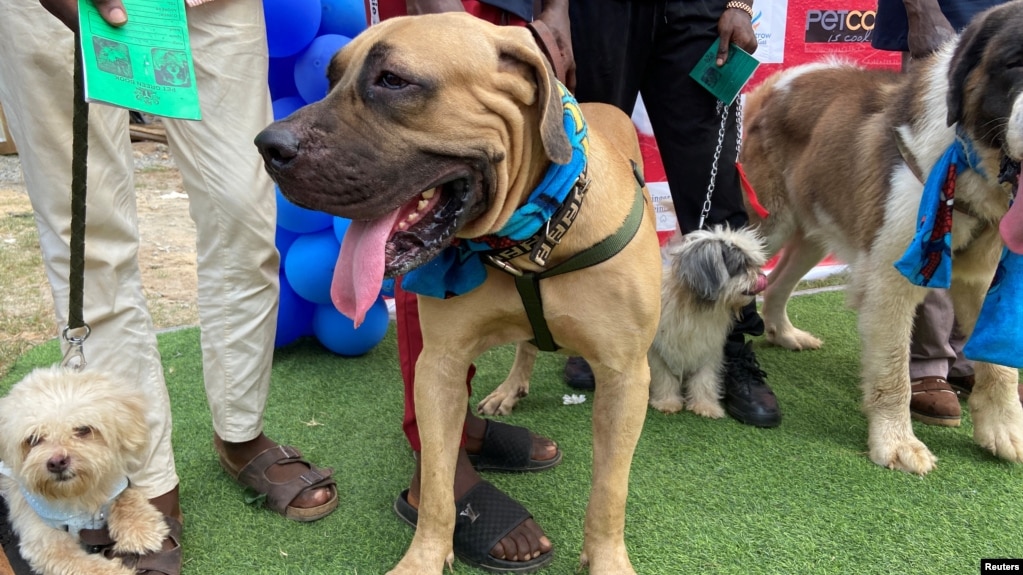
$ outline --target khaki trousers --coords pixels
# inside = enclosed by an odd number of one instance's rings
[[[261,0],[221,0],[187,11],[203,120],[198,122],[165,120],[172,155],[180,168],[197,230],[198,297],[205,386],[216,433],[229,442],[252,440],[262,432],[262,415],[268,391],[277,315],[279,256],[274,245],[276,214],[273,187],[252,142],[255,135],[272,120],[267,83],[268,56]],[[84,319],[93,330],[84,347],[90,369],[112,370],[142,388],[150,397],[151,454],[143,470],[131,480],[151,497],[165,493],[178,484],[171,442],[171,413],[156,338],[141,284],[137,255],[139,244],[132,158],[126,110],[95,104],[90,106]],[[58,333],[66,324],[68,308],[73,35],[34,0],[0,2],[0,95],[20,157],[40,236],[41,247],[56,308]]]

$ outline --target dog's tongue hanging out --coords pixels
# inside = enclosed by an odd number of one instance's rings
[[[335,268],[331,288],[331,298],[338,311],[352,319],[356,328],[363,322],[366,313],[376,300],[379,294],[384,276],[386,242],[401,210],[396,210],[381,219],[370,221],[352,221],[346,232]]]
[[[1023,176],[1021,176],[1015,199],[1009,210],[1001,220],[999,225],[1000,233],[1006,246],[1013,252],[1017,254],[1023,254],[1023,196]]]

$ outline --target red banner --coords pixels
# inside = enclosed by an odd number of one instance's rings
[[[781,68],[817,61],[829,55],[835,55],[867,67],[899,68],[901,57],[899,53],[880,51],[871,48],[870,42],[875,20],[876,2],[868,0],[760,0],[755,4],[754,27],[761,44],[757,56],[764,48],[776,55],[777,45],[771,46],[771,42],[778,43],[776,11],[785,10],[784,38],[782,50],[783,58],[781,62],[762,63],[748,86],[747,90]]]

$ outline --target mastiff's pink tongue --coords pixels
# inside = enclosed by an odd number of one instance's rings
[[[1000,233],[1005,244],[1009,250],[1017,254],[1023,254],[1023,194],[1023,177],[1021,177],[1015,200],[1001,220],[999,225]]]
[[[396,210],[390,214],[379,219],[371,221],[361,221],[353,220],[346,231],[335,268],[331,288],[331,298],[337,310],[353,320],[356,328],[360,326],[368,309],[372,306],[379,294],[384,275],[386,242],[400,211]]]

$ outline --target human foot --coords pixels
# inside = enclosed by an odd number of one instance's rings
[[[530,571],[544,565],[553,558],[552,545],[542,529],[522,506],[481,478],[473,468],[464,449],[460,449],[455,473],[454,496],[461,517],[469,521],[456,520],[454,547],[456,555],[474,565],[493,571],[510,572],[525,568]],[[420,497],[420,463],[417,455],[415,471],[409,489],[395,501],[395,512],[407,522],[415,526]],[[474,527],[474,516],[481,516],[486,508],[488,520],[497,518],[505,520],[500,524],[486,523]]]
[[[272,509],[290,519],[298,521],[313,521],[327,515],[337,507],[338,499],[331,469],[320,469],[305,460],[295,448],[278,444],[261,433],[256,439],[240,443],[225,442],[216,434],[213,440],[223,468],[239,482],[267,496],[267,503]]]
[[[481,471],[540,471],[554,467],[561,462],[562,454],[553,440],[532,433],[527,429],[492,420],[476,417],[470,410],[467,414],[465,426],[466,442],[465,450],[473,467]]]

